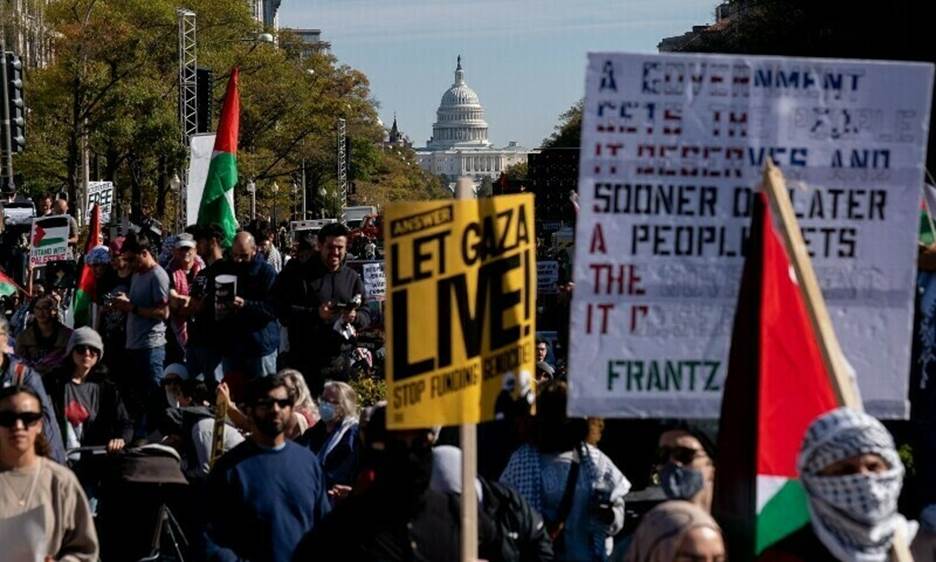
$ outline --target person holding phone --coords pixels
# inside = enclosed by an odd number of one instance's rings
[[[280,322],[287,326],[289,335],[289,366],[300,371],[304,374],[313,395],[321,395],[330,366],[340,354],[347,337],[349,327],[358,332],[370,324],[370,317],[365,308],[360,307],[364,293],[363,281],[358,273],[345,264],[349,234],[348,228],[339,222],[325,225],[318,233],[318,254],[280,277],[272,292]]]

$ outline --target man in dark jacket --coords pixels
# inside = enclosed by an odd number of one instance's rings
[[[269,264],[257,258],[257,250],[253,236],[247,232],[240,232],[235,236],[230,259],[218,262],[209,267],[204,298],[200,305],[202,314],[197,317],[197,322],[207,322],[210,317],[210,327],[200,326],[199,330],[203,329],[213,330],[220,345],[224,375],[236,373],[249,379],[276,374],[276,358],[279,347],[279,328],[270,299],[276,276],[275,272]],[[236,277],[236,289],[231,296],[219,291],[219,282]]]
[[[369,326],[370,318],[365,308],[358,308],[363,301],[364,287],[359,274],[344,264],[347,251],[349,230],[339,222],[324,226],[318,233],[318,254],[305,263],[284,269],[273,292],[280,321],[288,327],[290,355],[289,364],[304,374],[313,396],[321,393],[328,368],[342,352],[342,346],[348,342],[348,325],[356,331]]]

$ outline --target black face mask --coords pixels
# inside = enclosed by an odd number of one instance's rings
[[[406,496],[412,496],[423,492],[428,489],[431,478],[433,461],[432,450],[430,444],[418,445],[408,448],[403,443],[395,442],[388,442],[386,450],[380,455],[373,458],[377,462],[375,466],[377,472],[376,476],[378,484],[384,486],[386,490]]]

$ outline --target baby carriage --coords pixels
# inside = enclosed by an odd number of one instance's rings
[[[188,483],[182,472],[180,455],[173,449],[157,443],[126,450],[109,461],[101,486],[97,525],[100,537],[102,561],[184,562],[190,545],[180,524],[170,506],[181,504]]]

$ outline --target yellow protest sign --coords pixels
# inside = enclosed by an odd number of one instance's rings
[[[455,200],[391,204],[385,214],[387,374],[388,398],[388,427],[396,429],[479,422],[495,418],[495,404],[502,391],[516,396],[533,385],[535,358],[535,309],[537,277],[532,194],[520,194],[473,200]]]

